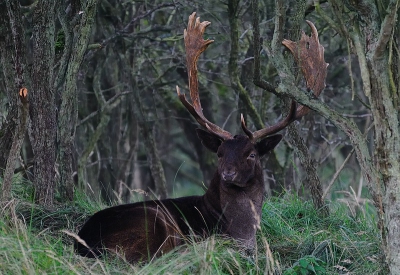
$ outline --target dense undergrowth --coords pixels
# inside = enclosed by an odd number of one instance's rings
[[[74,253],[72,245],[74,235],[85,220],[94,212],[106,206],[88,200],[85,196],[78,197],[74,205],[60,205],[51,210],[40,208],[30,202],[28,185],[24,183],[23,187],[15,185],[14,200],[2,205],[0,219],[0,274],[216,274],[382,274],[379,232],[376,227],[375,215],[372,208],[363,208],[351,216],[346,205],[334,202],[330,204],[330,215],[322,218],[309,202],[292,195],[287,195],[281,198],[267,199],[264,205],[261,226],[257,236],[257,247],[253,255],[248,255],[241,250],[239,245],[227,238],[215,236],[199,242],[190,243],[146,264],[133,266],[125,262],[122,257],[111,256],[97,260],[82,258]]]

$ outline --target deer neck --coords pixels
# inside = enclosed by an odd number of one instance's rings
[[[260,222],[261,212],[265,189],[261,171],[259,176],[252,179],[248,187],[227,186],[221,179],[218,173],[215,174],[213,179],[210,184],[209,188],[204,196],[206,207],[212,216],[218,220],[218,227],[221,229],[222,233],[227,234],[238,240],[243,242],[245,246],[250,247],[254,246],[255,238],[255,234]]]

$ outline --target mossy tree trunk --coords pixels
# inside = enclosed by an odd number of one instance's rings
[[[329,212],[322,197],[323,193],[322,189],[322,185],[319,178],[316,167],[316,162],[310,154],[306,145],[306,144],[299,131],[294,124],[290,124],[287,129],[289,142],[293,145],[294,151],[299,158],[301,164],[306,173],[306,177],[303,182],[305,187],[310,190],[310,193],[315,207],[320,210],[322,214],[327,216]],[[291,13],[290,17],[287,18],[289,23],[288,38],[293,41],[297,41],[300,39],[301,29],[301,24],[304,20],[305,14],[307,7],[307,0],[298,1],[300,0],[294,2],[294,6],[290,9]],[[300,71],[295,64],[294,66],[295,74],[297,74],[296,78],[299,78],[298,75]],[[291,62],[295,63],[290,54]],[[287,107],[290,107],[289,102],[286,102]]]
[[[366,67],[360,64],[362,74],[369,74],[369,80],[366,76],[363,80],[364,89],[371,105],[371,110],[374,120],[374,132],[375,136],[374,143],[373,161],[376,171],[379,171],[379,181],[373,182],[381,199],[381,206],[380,210],[383,215],[383,225],[381,229],[386,258],[391,274],[400,274],[400,120],[400,111],[399,60],[400,62],[398,49],[399,45],[400,24],[396,19],[400,5],[400,1],[391,1],[386,9],[386,14],[382,21],[372,16],[378,14],[377,8],[371,7],[374,11],[367,10],[363,15],[368,23],[361,27],[361,33],[356,29],[356,35],[365,34],[361,41],[364,51],[357,51],[359,59],[366,59]],[[371,29],[373,40],[366,36]]]
[[[62,2],[58,9],[58,14],[65,39],[63,46],[63,53],[60,64],[60,69],[54,84],[54,90],[62,85],[61,102],[58,118],[58,157],[60,181],[60,192],[62,197],[67,200],[72,201],[74,192],[73,173],[72,162],[73,164],[73,150],[78,107],[77,96],[77,75],[84,57],[90,37],[98,0],[88,0],[83,6],[78,5],[78,1],[72,1],[71,6],[71,12],[66,14],[67,4]]]

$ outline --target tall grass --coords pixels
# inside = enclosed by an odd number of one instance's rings
[[[338,203],[330,203],[330,217],[321,217],[310,201],[302,201],[299,197],[288,195],[283,198],[268,199],[264,204],[260,230],[257,236],[257,246],[253,254],[249,255],[241,249],[240,244],[222,236],[214,236],[198,242],[192,242],[177,248],[169,253],[146,264],[132,265],[124,261],[123,257],[111,255],[101,259],[86,259],[75,254],[72,245],[74,235],[90,214],[106,206],[91,202],[81,194],[75,205],[63,205],[51,210],[41,208],[29,202],[29,196],[20,194],[17,186],[14,196],[18,198],[2,206],[0,216],[0,274],[182,274],[355,274],[382,274],[382,268],[379,260],[381,256],[379,233],[376,227],[375,215],[372,208],[366,208],[355,216],[350,216],[346,206]]]

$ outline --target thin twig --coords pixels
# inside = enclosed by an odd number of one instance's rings
[[[331,181],[325,191],[322,197],[322,198],[324,201],[326,197],[331,188],[339,175],[344,168],[345,165],[348,161],[353,153],[354,153],[355,149],[353,148],[344,161],[340,167],[335,173],[332,180]],[[364,134],[365,137],[371,129],[374,125],[373,122],[367,129]]]
[[[78,123],[76,127],[78,127],[85,123],[90,119],[94,117],[100,112],[102,112],[104,108],[111,105],[121,96],[133,93],[132,91],[124,91],[126,92],[119,93],[113,96],[112,98],[105,102],[103,108],[100,109],[93,112],[87,116]]]
[[[355,150],[354,148],[353,148],[344,161],[340,167],[335,173],[332,179],[328,185],[328,186],[324,192],[323,197],[322,195],[322,200],[325,200],[328,193],[341,172],[344,168],[346,164],[349,160],[350,158],[353,154]]]

